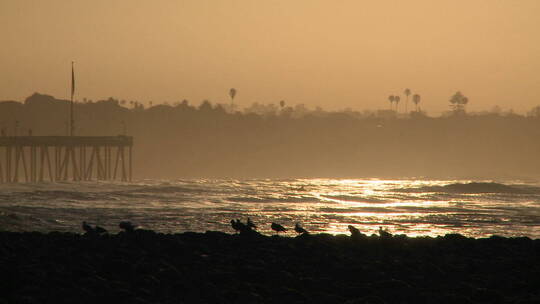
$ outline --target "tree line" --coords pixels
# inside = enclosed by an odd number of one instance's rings
[[[448,115],[434,118],[427,115],[385,116],[385,112],[344,110],[331,112],[319,108],[311,109],[302,105],[290,105],[285,101],[274,104],[253,104],[241,111],[230,104],[212,104],[209,100],[195,106],[186,100],[170,104],[154,104],[147,108],[141,103],[113,99],[75,103],[75,135],[88,136],[104,136],[127,135],[134,136],[135,177],[142,178],[231,177],[353,177],[454,176],[478,177],[533,176],[539,172],[540,107],[535,107],[527,116],[495,111],[473,114],[464,112],[468,101],[463,94],[457,94]],[[23,102],[5,101],[0,103],[0,125],[4,136],[23,135],[68,135],[69,101],[35,93]]]

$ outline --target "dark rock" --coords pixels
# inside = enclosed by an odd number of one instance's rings
[[[507,238],[496,236],[483,239],[474,239],[455,234],[436,238],[425,237],[411,238],[400,235],[384,238],[376,236],[353,239],[347,235],[305,234],[295,237],[268,237],[256,233],[233,235],[212,231],[203,233],[161,234],[148,230],[137,229],[131,232],[88,237],[70,233],[22,233],[0,232],[0,272],[5,279],[0,280],[0,303],[39,303],[60,302],[97,303],[106,301],[140,303],[396,303],[533,303],[539,298],[540,274],[540,241],[527,238]]]

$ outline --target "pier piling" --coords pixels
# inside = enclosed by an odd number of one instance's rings
[[[51,182],[72,180],[74,181],[109,180],[132,181],[132,155],[133,137],[128,136],[4,136],[0,138],[0,182],[14,183],[21,182],[42,182],[47,180]]]

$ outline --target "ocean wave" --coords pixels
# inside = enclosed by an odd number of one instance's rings
[[[32,192],[24,192],[14,193],[10,196],[15,199],[34,200],[44,200],[65,199],[77,201],[91,201],[96,199],[96,193],[90,192],[73,191],[55,190],[47,191],[41,190],[37,190]]]
[[[359,223],[365,230],[374,231],[382,224],[394,226],[393,231],[405,232],[432,229],[432,235],[456,232],[479,236],[495,232],[507,235],[524,235],[539,238],[538,226],[540,215],[540,184],[518,181],[508,181],[500,183],[465,180],[443,181],[438,180],[344,181],[319,179],[315,180],[265,180],[244,182],[225,180],[172,181],[151,180],[133,183],[111,183],[105,182],[37,184],[0,184],[0,230],[25,231],[67,231],[82,232],[81,221],[87,221],[115,232],[119,230],[118,223],[123,220],[129,220],[139,225],[162,232],[219,230],[231,232],[230,219],[249,217],[259,225],[263,233],[272,233],[269,223],[273,221],[285,224],[301,222],[311,231],[343,233],[349,223]]]
[[[101,191],[88,191],[88,189],[66,190],[56,189],[50,190],[16,191],[0,194],[0,202],[6,201],[44,201],[59,200],[82,201],[110,200],[125,199],[159,199],[163,196],[170,195],[189,194],[187,195],[207,193],[201,189],[196,189],[178,186],[162,186],[152,187],[139,187],[131,189],[119,190],[105,189]]]
[[[397,192],[416,193],[436,192],[441,193],[458,193],[467,194],[488,193],[511,194],[540,194],[540,188],[531,186],[519,185],[509,185],[493,182],[471,182],[469,183],[456,183],[440,186],[424,186],[415,188],[399,189],[393,189]]]
[[[250,203],[248,202],[259,203],[284,203],[288,202],[295,203],[312,202],[316,202],[320,201],[317,198],[309,196],[304,196],[300,197],[296,196],[274,197],[268,196],[236,196],[232,197],[228,197],[227,200],[229,201],[243,203],[243,202]]]
[[[114,192],[118,194],[129,193],[183,193],[189,192],[190,193],[196,192],[200,192],[204,191],[201,189],[179,186],[147,186],[145,187],[140,187],[132,189],[120,191],[118,191]]]
[[[13,220],[20,220],[21,218],[18,214],[14,213],[0,211],[0,218],[7,218]]]
[[[322,197],[334,200],[346,201],[349,202],[370,203],[386,203],[389,201],[376,198],[361,197],[357,196],[347,195],[322,195]]]
[[[379,213],[381,214],[397,212],[400,210],[394,208],[382,207],[374,207],[344,208],[322,207],[317,210],[320,212],[329,213],[333,213],[337,214],[344,213],[350,214],[357,213]]]

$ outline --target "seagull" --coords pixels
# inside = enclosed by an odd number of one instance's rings
[[[348,228],[351,234],[352,239],[353,238],[357,238],[360,237],[361,233],[360,230],[351,225],[348,225]]]
[[[257,226],[251,221],[249,217],[247,219],[247,228],[251,230],[251,229],[256,230],[257,228]]]
[[[85,232],[89,234],[94,233],[96,232],[94,228],[90,227],[92,226],[90,225],[85,221],[83,221],[82,224],[82,228]]]
[[[271,229],[275,231],[276,231],[277,235],[280,232],[284,232],[288,229],[285,229],[282,225],[272,222],[271,225]]]
[[[127,232],[134,232],[136,225],[134,225],[129,221],[123,221],[119,223],[119,228],[123,229]]]
[[[237,219],[236,222],[233,218],[230,222],[231,222],[231,226],[237,233],[241,231],[242,229],[243,224]]]
[[[381,238],[391,238],[392,236],[393,235],[385,230],[384,231],[381,225],[379,228],[379,234]]]
[[[309,234],[309,232],[302,227],[301,227],[299,223],[296,223],[295,226],[294,230],[299,234]]]
[[[97,225],[95,227],[95,232],[98,234],[103,234],[108,233],[108,231],[102,227]]]
[[[231,227],[238,233],[242,236],[243,235],[256,235],[260,234],[254,229],[256,229],[256,225],[248,218],[247,224],[242,223],[241,221],[237,219],[235,220],[231,220]]]

